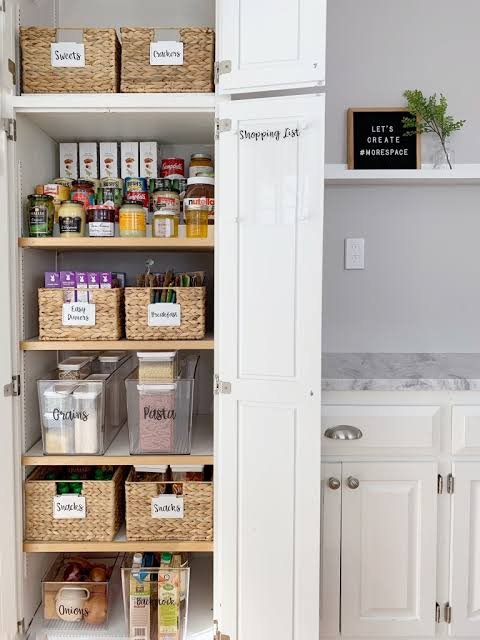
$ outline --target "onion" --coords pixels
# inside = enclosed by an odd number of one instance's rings
[[[88,613],[84,615],[84,621],[89,624],[96,625],[104,623],[107,616],[107,601],[105,596],[101,594],[91,596],[91,597],[84,606],[84,607]]]
[[[89,579],[94,582],[105,582],[107,579],[105,568],[104,568],[100,566],[96,566],[90,571],[89,575]]]

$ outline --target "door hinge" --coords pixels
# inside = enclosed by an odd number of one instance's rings
[[[437,494],[439,495],[443,494],[443,478],[439,473],[437,476]]]
[[[14,119],[9,119],[6,118],[2,119],[2,127],[5,132],[6,132],[8,141],[9,140],[16,141],[16,120]]]
[[[26,633],[25,632],[25,620],[23,619],[19,621],[17,621],[17,633],[22,634]]]
[[[219,76],[222,74],[230,73],[232,68],[232,64],[230,60],[224,60],[222,61],[216,61],[214,65],[214,81],[216,85],[219,81]]]
[[[447,492],[448,494],[452,494],[454,493],[454,489],[455,481],[453,474],[449,473],[447,477]]]
[[[217,374],[215,375],[214,390],[215,394],[231,394],[231,384],[230,382],[222,381],[220,380],[218,375]]]
[[[452,616],[452,609],[451,605],[447,602],[445,605],[444,610],[444,619],[445,623],[450,624],[451,624]]]
[[[8,69],[12,76],[12,81],[15,86],[16,84],[16,65],[14,61],[10,59],[8,59]]]
[[[437,624],[441,622],[441,608],[439,603],[437,602],[436,601],[435,612],[435,621]]]
[[[10,383],[5,385],[4,386],[4,396],[7,397],[20,396],[21,387],[20,384],[20,375],[13,375]]]
[[[0,0],[0,11],[5,12],[6,12],[6,0]]]
[[[221,119],[217,118],[216,120],[215,118],[215,139],[219,140],[220,133],[227,132],[231,131],[232,126],[232,122],[230,118]]]

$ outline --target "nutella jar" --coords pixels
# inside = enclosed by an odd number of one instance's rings
[[[214,189],[214,178],[206,176],[195,176],[187,179],[187,187],[183,203],[184,213],[190,205],[203,205],[209,208],[209,224],[214,224],[214,206],[215,202]]]

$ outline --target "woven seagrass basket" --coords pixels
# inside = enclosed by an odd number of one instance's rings
[[[139,340],[162,339],[168,340],[173,339],[194,340],[204,338],[206,330],[206,287],[176,287],[170,288],[176,292],[176,302],[181,306],[181,326],[148,326],[148,307],[152,298],[152,292],[162,288],[134,287],[126,287],[125,293],[126,335],[127,339]]]
[[[82,487],[81,495],[86,497],[86,517],[81,519],[54,519],[53,514],[53,500],[57,492],[56,484],[62,480],[45,480],[48,471],[59,470],[55,467],[37,467],[25,482],[25,536],[28,541],[113,541],[124,519],[124,480],[126,473],[126,467],[118,467],[111,480],[80,480]],[[67,467],[67,472],[81,472],[88,468],[76,467]]]
[[[95,306],[95,326],[63,326],[62,321],[62,312],[64,300],[64,289],[50,289],[40,288],[38,292],[39,314],[39,339],[47,341],[64,340],[70,341],[93,340],[116,340],[121,338],[123,334],[123,308],[124,290],[119,288],[109,289],[89,289],[92,294],[92,302]]]
[[[125,483],[126,495],[126,531],[128,540],[137,541],[170,540],[209,541],[213,540],[213,482],[190,481],[170,483],[150,481],[139,481],[135,470],[132,468]],[[151,516],[151,500],[161,493],[160,486],[168,484],[183,485],[184,517],[180,518],[157,519]]]
[[[121,31],[122,42],[121,87],[122,92],[168,93],[193,92],[214,92],[214,57],[215,43],[214,30],[210,28],[192,27],[173,29],[180,34],[179,40],[184,44],[184,56],[182,65],[150,65],[150,43],[155,41],[155,28],[137,28],[123,27]]]
[[[52,67],[51,62],[51,44],[56,42],[57,29],[48,27],[20,27],[20,39],[22,59],[22,92],[27,93],[114,93],[119,91],[120,69],[120,44],[114,28],[103,29],[83,28],[83,43],[85,47],[85,66],[68,68],[64,67]]]

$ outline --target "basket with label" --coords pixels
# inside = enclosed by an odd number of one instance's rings
[[[206,331],[206,286],[196,287],[126,287],[125,293],[126,335],[127,339],[138,340],[161,339],[168,340],[172,339],[195,340],[204,339]],[[162,291],[166,291],[174,295],[175,302],[157,302]]]
[[[144,473],[131,469],[125,484],[126,494],[126,525],[127,539],[134,541],[171,540],[208,541],[213,540],[213,483],[201,481],[164,481],[164,473]]]
[[[69,294],[74,290],[40,288],[38,292],[39,314],[39,339],[47,341],[64,340],[70,341],[89,340],[117,340],[121,338],[123,333],[123,289],[119,288],[105,289],[88,289],[88,302],[70,301]]]
[[[43,466],[35,469],[25,482],[25,538],[30,541],[113,541],[124,519],[124,481],[127,467],[53,467]]]
[[[48,27],[20,27],[20,40],[22,59],[22,92],[27,93],[97,93],[114,93],[119,91],[120,67],[120,44],[114,28],[99,29],[91,28],[83,28],[83,42],[57,42],[57,29]],[[61,29],[62,34],[68,31],[74,31],[78,33],[79,29]]]
[[[172,33],[169,40],[157,37],[155,28],[137,28],[123,27],[121,31],[122,43],[121,92],[169,93],[192,92],[214,92],[214,61],[215,41],[213,29],[200,27],[170,28],[158,28],[161,33]],[[174,38],[178,32],[179,38]]]

